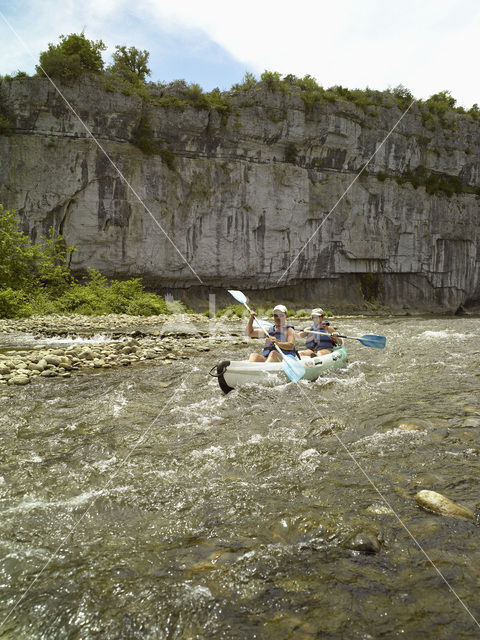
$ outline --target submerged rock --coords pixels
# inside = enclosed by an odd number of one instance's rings
[[[356,535],[353,539],[348,542],[347,548],[358,551],[367,554],[379,553],[381,547],[380,543],[376,536],[366,533],[361,533]]]
[[[422,427],[419,426],[415,424],[409,423],[403,423],[398,426],[398,429],[402,430],[413,431],[423,431]]]
[[[422,490],[416,494],[414,499],[420,507],[438,514],[454,517],[461,517],[469,519],[473,519],[474,515],[473,511],[455,502],[436,492],[429,490]]]

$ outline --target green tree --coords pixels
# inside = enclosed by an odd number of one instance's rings
[[[112,73],[133,84],[145,83],[146,77],[152,73],[147,65],[150,53],[145,50],[141,51],[132,46],[132,47],[121,46],[117,45],[115,53],[112,55],[113,63],[107,70]]]
[[[96,42],[88,40],[83,32],[79,34],[71,34],[67,36],[60,36],[60,43],[56,45],[50,43],[47,50],[40,54],[39,64],[36,68],[37,75],[42,76],[46,73],[50,77],[59,79],[65,82],[71,82],[84,73],[101,73],[105,67],[101,54],[106,48],[105,44],[100,40]]]
[[[38,249],[32,245],[30,239],[20,230],[20,221],[15,217],[16,212],[6,210],[0,203],[0,289],[16,289],[31,290],[34,285],[34,278],[33,271],[38,255]]]
[[[37,276],[42,287],[47,290],[50,295],[57,296],[63,293],[73,282],[71,274],[68,265],[71,254],[75,251],[76,247],[67,247],[64,238],[51,227],[48,236],[41,238],[38,249],[38,254],[36,262],[36,268]]]

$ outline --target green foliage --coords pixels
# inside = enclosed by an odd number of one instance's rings
[[[281,74],[277,72],[273,72],[265,70],[261,75],[261,81],[266,85],[269,90],[273,92],[278,91],[285,91],[286,87],[284,82],[282,82]]]
[[[57,296],[63,293],[72,283],[72,279],[68,265],[71,256],[76,248],[67,246],[63,237],[58,234],[52,227],[49,232],[48,236],[42,237],[38,246],[38,252],[36,268],[36,275],[43,289],[53,296]]]
[[[0,289],[10,288],[15,290],[19,289],[30,291],[33,287],[35,281],[34,274],[34,269],[38,253],[37,248],[31,244],[30,239],[20,229],[20,223],[13,212],[4,209],[3,205],[0,205]]]
[[[254,74],[250,73],[251,72],[246,72],[243,78],[241,83],[234,84],[232,87],[232,91],[247,91],[251,90],[255,88],[258,82]]]
[[[12,132],[10,130],[11,124],[10,120],[4,115],[0,113],[0,135],[8,135]]]
[[[430,171],[421,165],[412,170],[408,170],[404,175],[395,177],[397,183],[401,185],[408,182],[413,185],[415,189],[421,186],[425,187],[427,194],[434,195],[438,193],[443,193],[450,197],[454,194],[463,193],[470,193],[480,195],[480,188],[471,186],[463,182],[456,176]]]
[[[149,52],[145,50],[141,51],[132,46],[130,47],[116,45],[116,51],[112,56],[113,64],[106,69],[113,74],[134,85],[145,83],[146,77],[150,75],[151,71],[148,67]]]
[[[14,213],[6,210],[0,204],[0,316],[5,318],[27,316],[33,313],[81,313],[91,315],[110,313],[125,313],[135,315],[154,315],[171,313],[162,297],[154,294],[145,292],[140,279],[110,282],[95,270],[89,270],[89,280],[84,284],[74,282],[68,267],[68,260],[75,248],[67,248],[63,238],[51,230],[47,237],[42,237],[38,244],[32,244],[30,240],[19,228],[19,223]]]
[[[397,103],[397,104],[402,111],[405,111],[415,99],[413,95],[407,88],[400,84],[391,90],[391,93]]]
[[[244,305],[240,304],[232,304],[222,309],[217,310],[216,317],[239,317],[239,318],[248,316],[249,314]]]
[[[5,288],[0,288],[0,318],[9,318],[30,316],[32,313],[32,308],[29,302],[29,298],[28,294],[22,291],[14,290],[9,287]]]
[[[153,133],[153,129],[147,115],[142,114],[138,126],[133,133],[133,142],[141,151],[147,155],[160,155],[163,161],[170,170],[174,170],[174,154],[169,150],[163,147],[161,139],[154,139]]]
[[[289,163],[295,164],[297,160],[298,151],[296,146],[293,142],[289,142],[286,146],[285,151],[285,161]]]
[[[171,313],[162,297],[154,294],[144,292],[143,286],[139,278],[125,281],[116,281],[110,282],[96,270],[88,269],[89,280],[85,283],[74,283],[60,296],[55,301],[55,313],[74,313],[86,315],[100,315],[112,313],[121,313],[147,316]]]
[[[49,43],[47,51],[42,52],[36,70],[38,76],[43,76],[45,72],[50,78],[56,78],[64,82],[71,82],[84,73],[102,73],[104,64],[101,54],[107,47],[101,40],[96,42],[88,40],[83,32],[80,34],[71,34],[67,36],[60,36],[60,43],[56,45]]]

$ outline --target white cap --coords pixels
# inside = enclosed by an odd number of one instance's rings
[[[279,311],[285,314],[287,313],[287,308],[283,305],[279,304],[281,305],[276,305],[273,310],[275,313],[275,311]]]
[[[322,316],[324,315],[324,312],[322,308],[315,308],[313,309],[312,310],[311,315]]]

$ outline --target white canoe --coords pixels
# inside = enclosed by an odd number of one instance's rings
[[[238,386],[249,384],[283,384],[289,380],[284,371],[281,362],[226,361],[226,360],[213,367],[210,374],[218,379],[220,387],[224,393],[228,393]],[[346,366],[347,360],[347,352],[343,345],[334,348],[332,352],[328,354],[311,358],[303,355],[301,361],[305,368],[305,376],[301,379],[313,381],[329,370]]]

